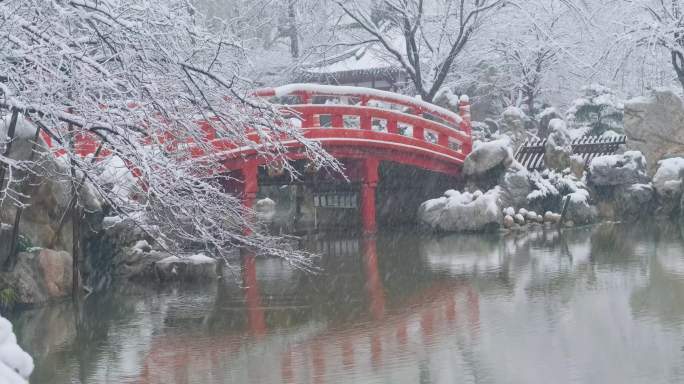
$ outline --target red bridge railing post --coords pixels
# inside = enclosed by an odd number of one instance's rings
[[[459,101],[459,114],[462,119],[460,127],[463,132],[469,136],[469,139],[463,143],[462,148],[464,154],[467,155],[472,151],[472,134],[471,111],[470,102],[468,96],[462,95]]]
[[[362,227],[364,234],[373,234],[377,232],[376,213],[376,198],[375,194],[378,181],[378,171],[379,161],[373,157],[369,159],[363,160],[362,166],[361,189],[360,193],[361,205],[360,203]]]

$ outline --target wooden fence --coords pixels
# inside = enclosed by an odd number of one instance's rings
[[[626,136],[614,136],[610,137],[594,136],[585,136],[572,141],[572,154],[581,156],[587,166],[595,157],[607,155],[615,154],[619,147],[627,142]],[[526,140],[517,151],[514,158],[529,170],[542,170],[546,168],[544,158],[545,150],[545,146],[548,140],[544,139],[535,138]]]

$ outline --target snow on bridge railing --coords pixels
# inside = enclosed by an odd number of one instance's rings
[[[379,130],[397,134],[408,135],[416,139],[429,142],[461,152],[466,155],[470,153],[472,145],[469,99],[465,96],[461,97],[459,108],[460,115],[446,109],[419,99],[390,92],[360,87],[337,86],[310,84],[292,84],[279,87],[262,89],[252,92],[253,96],[268,98],[277,97],[297,97],[301,104],[286,104],[287,108],[297,113],[302,120],[302,128],[315,128],[322,127],[343,128],[352,127],[364,130]],[[397,106],[404,110],[391,109]]]

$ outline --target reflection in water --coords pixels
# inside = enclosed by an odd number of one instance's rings
[[[116,291],[91,295],[78,312],[68,303],[16,313],[14,318],[20,343],[35,356],[37,367],[31,383],[387,383],[442,383],[465,382],[492,383],[681,382],[684,327],[684,245],[680,231],[670,226],[632,227],[606,225],[563,232],[542,231],[516,236],[486,235],[456,235],[437,238],[419,238],[406,232],[373,238],[313,237],[304,242],[303,247],[322,253],[320,274],[309,275],[293,270],[279,260],[260,260],[249,254],[243,255],[241,276],[201,286],[185,287],[172,285],[154,289],[130,285]]]

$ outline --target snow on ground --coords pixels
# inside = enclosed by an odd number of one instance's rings
[[[16,337],[13,331],[11,323],[6,319],[0,316],[0,383],[5,384],[27,384],[30,375],[34,368],[33,360],[17,343]]]
[[[678,158],[673,158],[662,160],[658,163],[659,167],[653,179],[653,183],[657,191],[662,194],[667,193],[675,193],[681,190],[682,182],[682,175],[684,175],[684,158],[676,157]]]

